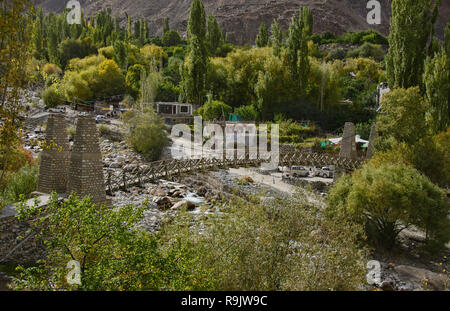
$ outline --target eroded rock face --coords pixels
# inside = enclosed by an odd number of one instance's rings
[[[254,1],[232,0],[223,1],[211,0],[203,0],[207,14],[215,15],[224,32],[228,32],[230,41],[237,44],[254,43],[261,22],[265,22],[270,25],[273,19],[277,19],[285,31],[293,14],[298,12],[300,5],[305,5],[312,10],[314,17],[314,32],[320,33],[328,31],[339,34],[349,30],[359,30],[374,29],[386,35],[388,34],[392,0],[380,0],[382,17],[380,25],[369,25],[366,18],[369,11],[366,7],[368,1],[340,0],[260,0]],[[86,18],[104,8],[112,8],[112,14],[118,13],[122,23],[126,23],[125,18],[125,11],[133,18],[139,18],[143,17],[149,22],[150,35],[161,34],[164,19],[169,16],[171,28],[185,34],[191,1],[179,0],[88,0],[79,0],[84,11]],[[436,34],[443,40],[446,22],[450,12],[450,2],[443,1],[436,27]],[[37,0],[36,3],[44,7],[46,11],[51,10],[60,12],[65,8],[66,2],[57,0]]]

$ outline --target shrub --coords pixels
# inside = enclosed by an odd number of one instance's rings
[[[259,119],[259,114],[256,108],[252,105],[245,105],[247,106],[243,106],[236,108],[235,107],[234,113],[242,117],[243,121],[258,121]]]
[[[58,90],[56,86],[52,85],[51,85],[44,90],[42,94],[42,98],[47,108],[50,108],[58,106],[65,103],[65,101],[64,97]]]
[[[29,151],[20,146],[14,146],[9,150],[7,171],[17,171],[24,166],[33,164],[33,159]],[[7,151],[5,147],[0,145],[0,163],[3,163],[6,152]]]
[[[101,55],[108,59],[113,59],[114,57],[114,47],[112,46],[108,46],[98,49],[99,56],[100,55]]]
[[[347,175],[339,179],[337,183],[331,188],[328,199],[330,211],[343,211],[349,214],[359,223],[363,224],[369,239],[376,245],[392,249],[399,233],[413,224],[427,231],[428,242],[442,246],[450,239],[449,229],[450,221],[447,217],[450,206],[445,194],[426,177],[410,166],[402,164],[383,164],[379,165],[369,164],[351,175]]]
[[[192,252],[200,258],[197,269],[212,268],[212,278],[219,281],[214,290],[356,290],[364,281],[365,267],[363,251],[358,245],[357,239],[362,232],[360,227],[339,216],[334,219],[324,217],[320,208],[306,203],[303,192],[290,199],[278,199],[262,203],[258,198],[248,197],[245,201],[235,196],[221,209],[225,213],[209,215],[206,221],[193,221],[192,216],[188,214],[183,215],[184,220],[177,220],[165,228],[162,233],[169,243],[179,243],[189,246]]]
[[[0,205],[2,205],[17,202],[22,198],[25,199],[29,199],[32,192],[36,190],[38,179],[38,165],[26,165],[18,171],[10,176],[8,178],[6,186],[1,193]]]
[[[128,111],[122,115],[122,119],[126,128],[127,133],[127,138],[130,144],[136,151],[141,153],[147,157],[150,160],[154,161],[159,159],[163,149],[167,143],[167,134],[165,130],[165,125],[161,119],[159,118],[151,107],[145,107],[143,112],[133,111]]]
[[[328,58],[331,60],[337,60],[335,59],[341,60],[345,58],[346,57],[346,53],[344,49],[340,48],[335,48],[331,50],[330,50],[328,54]]]
[[[47,63],[47,65],[46,63],[42,69],[42,72],[49,76],[50,75],[55,75],[53,74],[59,75],[63,74],[61,69],[58,65],[50,63]]]
[[[75,136],[76,130],[75,126],[74,125],[70,125],[66,130],[67,134],[73,138]]]
[[[144,205],[136,207],[131,205],[120,208],[94,205],[89,197],[82,199],[73,195],[63,202],[59,202],[57,195],[52,195],[46,208],[29,208],[24,203],[18,206],[20,220],[32,220],[31,227],[39,233],[35,236],[45,245],[47,254],[46,259],[41,261],[39,265],[27,268],[19,267],[20,276],[14,281],[14,290],[50,290],[120,291],[127,290],[133,291],[144,290],[148,291],[159,290],[210,290],[215,281],[208,273],[209,269],[200,270],[195,258],[191,255],[189,245],[176,244],[167,249],[165,241],[159,239],[157,235],[152,235],[139,229],[137,225],[143,218],[143,212],[148,208]],[[67,263],[72,260],[80,262],[81,285],[70,285],[66,280],[67,272]],[[38,217],[44,213],[47,217]]]
[[[369,139],[371,130],[372,124],[371,122],[366,122],[364,123],[357,123],[355,127],[355,130],[356,134],[360,135],[361,138],[365,140],[367,140]]]
[[[109,127],[103,124],[102,124],[97,127],[97,128],[100,136],[103,137],[109,134],[110,132],[110,131]]]
[[[220,101],[214,100],[215,101],[210,101],[205,104],[197,110],[197,114],[201,115],[204,120],[207,121],[217,119],[225,119],[225,121],[228,117],[228,114],[232,112],[232,107],[231,107]]]

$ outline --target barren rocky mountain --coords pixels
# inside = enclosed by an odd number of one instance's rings
[[[315,18],[314,22],[315,32],[324,32],[328,31],[339,34],[348,30],[359,30],[374,29],[386,35],[388,35],[391,0],[380,0],[382,7],[382,20],[381,25],[369,25],[366,21],[366,17],[369,10],[366,7],[368,1],[364,0],[203,0],[207,12],[216,16],[224,31],[228,32],[230,41],[240,44],[254,42],[260,23],[264,21],[269,24],[276,18],[286,30],[291,16],[298,11],[299,6],[303,5],[312,9]],[[111,8],[113,12],[118,14],[123,21],[125,11],[132,17],[143,17],[148,21],[152,34],[160,34],[164,18],[169,17],[172,28],[184,33],[186,28],[191,0],[80,0],[81,5],[88,17],[104,8]],[[439,19],[436,25],[437,35],[442,38],[445,25],[450,15],[450,1],[443,1]],[[68,1],[62,0],[36,0],[36,2],[47,10],[59,12],[63,10]]]

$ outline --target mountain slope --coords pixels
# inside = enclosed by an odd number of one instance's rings
[[[349,30],[359,30],[374,29],[386,35],[389,30],[389,19],[391,12],[391,0],[379,0],[382,6],[382,20],[381,25],[369,25],[366,21],[366,17],[369,10],[366,7],[368,1],[364,0],[235,0],[203,0],[207,13],[215,15],[224,30],[229,33],[230,41],[241,44],[246,43],[253,43],[261,22],[271,23],[273,19],[277,19],[285,30],[287,29],[290,19],[298,10],[301,5],[307,6],[313,11],[315,32],[323,32],[328,31],[339,34]],[[164,18],[169,16],[171,28],[185,33],[191,0],[79,0],[87,16],[94,14],[103,8],[112,8],[113,14],[117,13],[124,23],[125,11],[132,17],[143,17],[148,21],[151,34],[160,34]],[[450,1],[443,1],[439,19],[436,25],[436,34],[443,39],[443,30],[450,15]],[[67,2],[63,0],[36,0],[37,4],[41,5],[44,9],[59,12],[63,10]]]

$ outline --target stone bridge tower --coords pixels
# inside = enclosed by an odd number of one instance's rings
[[[374,153],[374,148],[373,144],[374,140],[378,137],[377,126],[376,128],[376,123],[373,123],[371,129],[369,140],[369,143],[366,156],[366,159],[369,159],[373,157]]]
[[[345,124],[343,136],[341,144],[341,147],[339,156],[351,159],[357,159],[357,154],[355,136],[355,126],[354,124],[350,122],[346,122]]]
[[[102,157],[99,142],[99,137],[94,118],[89,115],[87,116],[79,116],[77,122],[76,133],[74,137],[74,143],[70,159],[69,178],[67,188],[67,194],[74,192],[81,197],[90,195],[94,203],[99,204],[107,203],[103,171]]]
[[[66,123],[64,115],[58,114],[51,114],[48,119],[46,133],[46,144],[41,155],[37,192],[48,193],[55,191],[60,194],[64,194],[66,191],[70,153],[68,135],[66,131]]]

